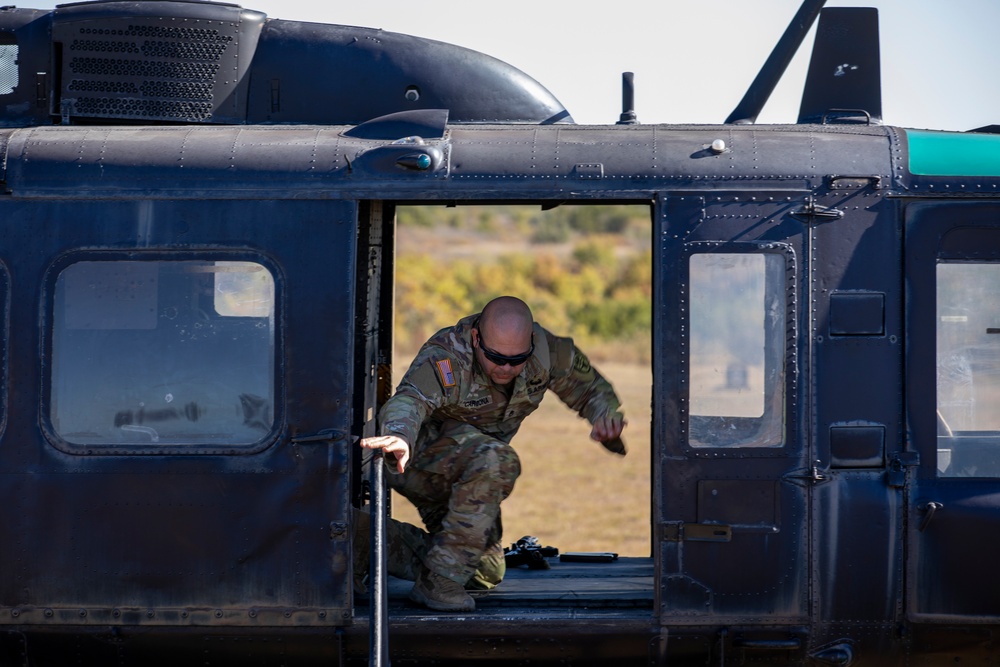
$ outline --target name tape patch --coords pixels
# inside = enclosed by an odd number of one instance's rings
[[[482,407],[488,405],[492,403],[492,398],[489,396],[485,396],[475,399],[470,399],[463,402],[463,407],[468,408],[473,408]]]

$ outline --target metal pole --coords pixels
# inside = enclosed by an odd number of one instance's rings
[[[726,120],[725,124],[744,123],[754,123],[756,119],[823,7],[825,0],[803,0],[801,6],[737,107]]]
[[[384,452],[376,449],[371,460],[372,470],[371,491],[370,570],[369,667],[389,667],[388,630],[387,553],[386,548],[386,535],[387,495],[384,477]]]

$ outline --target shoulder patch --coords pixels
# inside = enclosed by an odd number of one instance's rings
[[[435,362],[443,387],[452,387],[456,385],[456,381],[451,364],[450,359],[443,359]]]
[[[581,351],[577,350],[576,351],[573,364],[574,371],[585,374],[591,372],[591,365],[588,358]]]
[[[568,375],[572,372],[572,368],[574,355],[574,345],[571,338],[556,337],[552,337],[551,341],[551,357],[552,361],[551,370],[552,377],[564,377]]]

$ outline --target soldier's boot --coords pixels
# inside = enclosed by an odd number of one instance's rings
[[[465,611],[470,612],[475,609],[475,602],[462,585],[448,578],[424,568],[418,577],[409,595],[410,599],[433,610],[459,612]]]

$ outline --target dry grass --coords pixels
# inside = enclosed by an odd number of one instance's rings
[[[557,547],[562,551],[614,551],[624,556],[650,556],[650,407],[651,375],[649,366],[609,362],[599,364],[600,370],[614,385],[622,399],[629,424],[623,436],[630,450],[625,458],[610,453],[589,438],[589,424],[565,407],[553,393],[549,395],[538,410],[526,420],[512,443],[521,458],[522,472],[512,495],[503,503],[504,542],[506,546],[525,535],[537,536],[543,544]],[[393,516],[420,526],[419,517],[408,501],[394,494]],[[396,367],[405,371],[406,364]]]

